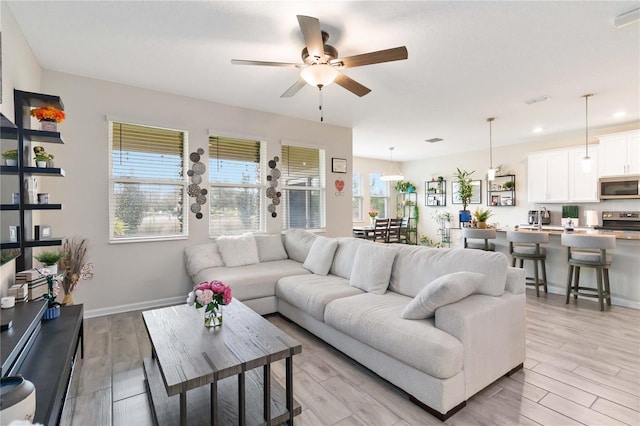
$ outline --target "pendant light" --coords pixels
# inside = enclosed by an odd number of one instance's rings
[[[585,98],[585,155],[582,162],[582,168],[583,172],[588,173],[591,171],[591,159],[589,155],[588,148],[588,101],[589,97],[593,96],[593,94],[586,94],[581,97]]]
[[[492,152],[492,122],[496,119],[493,117],[491,117],[486,120],[489,124],[490,136],[490,167],[487,173],[489,182],[494,180],[496,175],[496,171],[493,167]]]
[[[399,181],[404,179],[404,177],[400,171],[396,168],[393,168],[393,160],[392,153],[395,147],[390,147],[390,160],[389,165],[387,169],[380,178],[380,180],[385,181]]]

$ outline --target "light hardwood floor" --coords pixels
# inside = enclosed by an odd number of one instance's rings
[[[596,304],[585,299],[565,306],[563,297],[551,294],[538,298],[528,289],[527,296],[527,357],[524,370],[499,380],[470,399],[465,408],[447,421],[448,425],[536,425],[615,425],[619,424],[640,425],[640,311],[614,306],[610,311],[600,312]],[[303,344],[303,353],[294,357],[295,396],[304,409],[295,422],[301,425],[422,425],[442,424],[438,420],[408,401],[406,394],[296,325],[275,315],[267,319]],[[143,381],[142,358],[150,355],[150,346],[139,311],[85,320],[85,359],[78,362],[63,415],[61,425],[152,425],[151,415]],[[276,380],[282,381],[285,366],[281,361],[271,368]],[[203,414],[207,415],[209,407],[203,407]]]

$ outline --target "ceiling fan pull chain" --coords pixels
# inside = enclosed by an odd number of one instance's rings
[[[322,85],[318,85],[319,91],[319,103],[320,117],[320,121],[323,122],[323,98]]]

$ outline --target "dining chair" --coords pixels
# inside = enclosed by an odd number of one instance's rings
[[[387,238],[386,243],[401,243],[401,232],[402,218],[397,218],[395,219],[389,219]]]
[[[373,234],[373,242],[382,242],[386,243],[387,241],[389,219],[380,219],[376,218],[375,223]]]
[[[409,239],[409,217],[402,217],[401,219],[400,232],[400,243],[408,243]]]

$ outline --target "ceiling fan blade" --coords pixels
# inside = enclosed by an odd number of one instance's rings
[[[321,62],[324,60],[324,50],[321,30],[319,21],[317,18],[300,15],[297,15],[298,22],[305,41],[306,46],[309,54],[312,58],[319,58]]]
[[[408,52],[406,46],[372,52],[348,57],[335,59],[330,62],[332,64],[342,64],[344,68],[351,67],[355,67],[374,64],[407,59],[408,57]]]
[[[360,97],[364,96],[372,90],[352,79],[344,74],[339,72],[334,82],[344,88],[355,94]]]
[[[231,63],[235,65],[252,65],[265,66],[288,67],[302,67],[305,65],[303,64],[290,63],[280,62],[260,61],[250,60],[243,60],[231,59]]]
[[[291,97],[295,95],[299,90],[307,84],[305,80],[301,78],[299,78],[294,84],[283,93],[280,97],[282,98]]]

